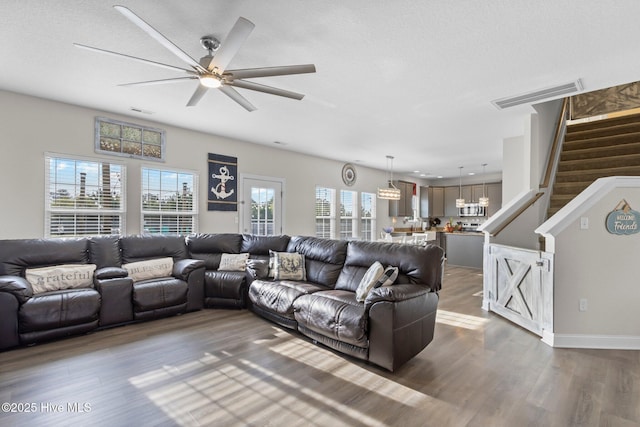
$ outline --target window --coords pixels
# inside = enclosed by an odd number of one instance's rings
[[[163,130],[138,125],[100,117],[96,117],[95,126],[95,151],[98,153],[160,161],[164,160],[165,134]]]
[[[357,191],[340,190],[340,233],[339,238],[342,240],[357,237],[358,220],[357,201]]]
[[[188,234],[197,232],[197,174],[190,172],[185,172],[170,170],[161,170],[142,167],[142,191],[141,203],[142,229],[144,233],[155,234]]]
[[[274,213],[275,189],[271,188],[251,187],[251,233],[255,235],[263,235],[265,236],[274,235],[274,226],[275,220]]]
[[[376,194],[363,192],[361,195],[360,218],[360,238],[363,240],[376,240]]]
[[[125,168],[122,164],[75,158],[70,156],[60,157],[53,155],[45,155],[46,167],[45,237],[93,236],[125,233]]]
[[[315,205],[316,209],[316,236],[322,238],[332,238],[335,227],[335,189],[320,187],[316,187],[316,201]]]

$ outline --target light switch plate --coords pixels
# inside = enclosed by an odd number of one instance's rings
[[[581,217],[580,220],[580,228],[584,230],[588,229],[589,227],[589,221],[588,217]]]

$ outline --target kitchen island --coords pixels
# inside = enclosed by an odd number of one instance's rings
[[[443,245],[446,252],[447,264],[451,265],[483,269],[483,254],[484,234],[479,232],[463,232],[446,232],[442,233],[442,237],[445,241]]]

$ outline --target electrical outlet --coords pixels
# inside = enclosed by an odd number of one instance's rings
[[[583,312],[587,311],[588,307],[587,299],[585,298],[583,298],[579,300],[579,311]]]

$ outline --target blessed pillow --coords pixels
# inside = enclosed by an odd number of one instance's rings
[[[277,252],[270,251],[270,253],[272,260],[274,280],[306,280],[305,257],[299,253]]]
[[[373,287],[373,288],[377,288],[383,286],[390,286],[394,283],[398,276],[399,272],[398,267],[388,266],[383,273],[377,280]]]
[[[169,257],[164,258],[160,258],[124,264],[122,266],[133,280],[135,282],[152,279],[172,276],[173,266],[173,258]]]
[[[384,268],[380,262],[376,261],[369,268],[361,280],[356,290],[356,300],[360,302],[364,302],[369,292],[374,286],[379,278],[385,272]]]
[[[96,264],[66,264],[56,266],[28,269],[25,272],[25,278],[32,286],[34,294],[58,290],[77,288],[84,288],[93,287],[93,276],[96,268]]]
[[[223,271],[245,271],[246,266],[249,255],[249,253],[234,254],[222,253],[220,264],[218,270]]]

